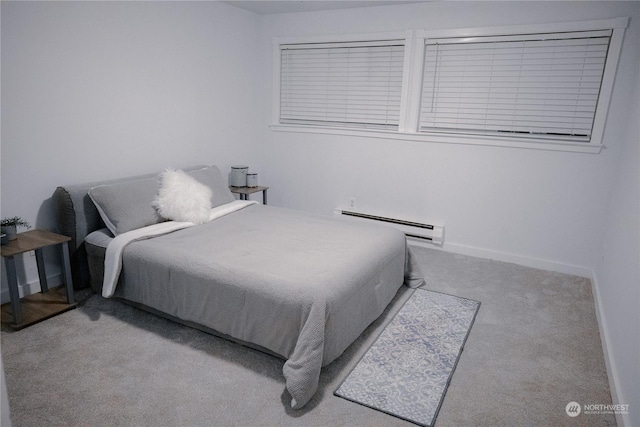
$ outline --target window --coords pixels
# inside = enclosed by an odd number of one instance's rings
[[[400,33],[329,37],[274,39],[274,111],[272,128],[276,130],[331,133],[434,142],[478,144],[589,152],[599,152],[623,34],[629,18],[523,26],[430,31],[410,30]]]
[[[586,142],[590,140],[611,33],[607,31],[526,35],[503,37],[483,37],[431,40],[426,41],[420,123],[420,132],[456,132],[499,136],[537,137]]]
[[[400,113],[404,54],[404,40],[399,41],[317,44],[305,44],[283,45],[281,51],[280,123],[366,128],[398,129]]]

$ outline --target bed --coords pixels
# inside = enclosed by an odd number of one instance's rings
[[[336,359],[384,310],[402,285],[416,287],[424,283],[402,232],[387,226],[355,223],[308,213],[236,200],[230,192],[218,168],[214,166],[196,166],[183,171],[190,179],[209,189],[207,218],[201,222],[169,220],[161,214],[156,201],[166,182],[157,174],[57,188],[53,198],[57,213],[59,232],[71,237],[72,275],[77,286],[87,286],[106,297],[114,297],[187,324],[196,325],[285,359],[283,372],[293,408],[302,408],[316,393],[321,368]],[[181,197],[190,192],[180,191]]]

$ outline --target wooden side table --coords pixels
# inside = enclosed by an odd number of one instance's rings
[[[248,200],[248,196],[253,193],[262,192],[263,194],[263,204],[266,205],[267,203],[267,191],[269,187],[262,186],[252,187],[239,187],[229,186],[231,193],[239,194],[241,200]]]
[[[69,237],[38,229],[18,234],[16,239],[11,241],[6,245],[1,246],[1,255],[5,261],[13,318],[13,325],[14,329],[20,329],[68,310],[75,308],[74,294],[71,273],[68,245]],[[33,250],[35,254],[42,295],[34,295],[26,297],[22,300],[31,306],[35,304],[41,306],[36,309],[27,311],[23,320],[21,301],[18,289],[15,256]],[[66,287],[66,303],[58,296],[59,292],[52,292],[48,296],[43,296],[49,292],[42,248],[53,245],[60,245],[63,259],[63,274]]]

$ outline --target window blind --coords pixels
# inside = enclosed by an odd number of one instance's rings
[[[605,64],[611,30],[583,32],[426,40],[419,130],[423,132],[450,132],[561,139],[572,141],[589,142]]]
[[[293,45],[281,45],[280,123],[307,124],[325,126],[396,129],[399,125],[404,55],[404,41],[387,41],[385,42],[365,42]]]

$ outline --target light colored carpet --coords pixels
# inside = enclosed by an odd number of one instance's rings
[[[79,308],[15,333],[2,327],[1,347],[14,426],[88,425],[103,426],[227,426],[389,426],[414,425],[394,417],[331,395],[409,294],[401,291],[385,314],[377,321],[336,361],[322,371],[319,393],[299,412],[288,408],[289,399],[281,372],[283,362],[271,356],[149,314],[129,306],[91,294]],[[584,404],[611,403],[590,283],[587,279],[417,247],[415,252],[426,276],[427,288],[483,302],[457,367],[436,422],[436,427],[455,425],[554,425],[615,425],[614,415],[582,415],[570,419],[564,409],[571,400]]]

